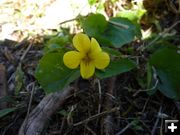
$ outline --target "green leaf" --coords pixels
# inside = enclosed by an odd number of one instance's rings
[[[97,3],[95,2],[98,0],[88,0],[89,5],[91,6]]]
[[[169,48],[164,48],[159,50],[153,54],[152,55],[150,59],[150,64],[155,67],[157,74],[159,78],[158,89],[165,95],[170,98],[176,99],[180,99],[180,54],[177,53],[177,49]]]
[[[106,47],[102,47],[103,51],[104,51],[113,56],[117,56],[118,57],[122,55],[123,54],[119,51],[112,48]]]
[[[100,34],[102,34],[104,32],[107,27],[108,23],[103,15],[99,14],[91,14],[86,18],[81,20],[82,26],[86,34],[87,33],[89,36],[96,37],[98,36],[99,38]]]
[[[47,53],[49,54],[44,55],[40,61],[40,62],[37,69],[36,76],[36,77],[43,88],[46,92],[47,93],[54,92],[62,89],[67,86],[73,81],[78,78],[80,74],[79,75],[79,70],[73,70],[66,67],[63,63],[63,57],[64,53],[62,50],[61,52]]]
[[[111,18],[110,21],[116,24],[117,24],[117,25],[112,24],[111,23],[109,24],[107,29],[105,33],[105,38],[109,40],[114,47],[119,48],[128,43],[129,43],[135,39],[135,37],[141,37],[141,33],[139,27],[127,19],[119,17],[115,17],[117,18]],[[118,25],[119,24],[120,25],[122,24],[128,26],[127,30],[126,28],[123,28],[119,26]]]
[[[85,33],[92,37],[96,38],[101,45],[108,46],[115,46],[113,47],[119,48],[128,43],[129,43],[135,39],[135,37],[141,37],[141,34],[139,26],[136,25],[127,19],[119,17],[113,18],[110,19],[108,23],[108,20],[107,22],[104,16],[100,14],[91,14],[86,18],[81,20],[81,24],[83,29]],[[128,28],[126,28],[120,26],[124,25]]]
[[[23,85],[24,81],[24,72],[22,71],[21,64],[17,67],[15,74],[16,75],[15,80],[16,84],[15,91],[15,95],[18,95]]]
[[[135,63],[128,59],[118,59],[120,60],[112,61],[111,61],[109,66],[104,70],[103,71],[101,70],[97,70],[96,72],[96,76],[100,78],[101,79],[111,77],[125,72],[129,71],[134,68],[136,67]]]
[[[135,10],[125,10],[121,11],[118,13],[117,14],[118,17],[121,17],[129,19],[131,21],[138,23],[143,15],[146,13],[146,10],[142,9],[139,9]]]
[[[0,110],[0,118],[1,118],[10,113],[16,110],[16,108],[5,108],[7,109]]]
[[[69,43],[69,36],[62,36],[58,37],[59,36],[55,37],[52,37],[46,44],[46,45],[44,49],[45,54],[46,53],[59,49],[63,48],[63,47]]]
[[[67,36],[55,36],[57,37],[53,37],[46,43],[49,44],[56,44],[60,46],[62,46],[66,44],[68,41],[69,43],[69,37]]]

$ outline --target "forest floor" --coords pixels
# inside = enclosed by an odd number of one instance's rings
[[[49,120],[41,134],[46,135],[64,134],[69,135],[95,135],[106,134],[109,132],[116,135],[131,135],[135,134],[138,135],[163,134],[165,125],[164,120],[167,119],[180,119],[180,102],[166,97],[158,91],[151,96],[146,93],[147,90],[143,90],[136,77],[137,73],[137,70],[133,70],[127,73],[124,73],[115,77],[106,79],[99,81],[91,79],[89,80],[84,80],[80,78],[71,84],[74,89],[74,93],[66,99],[65,103],[57,110]],[[45,28],[37,28],[40,24],[27,30],[23,29],[28,27],[25,23],[24,26],[20,25],[18,21],[30,23],[29,21],[38,19],[34,15],[28,14],[27,10],[28,15],[20,20],[15,19],[22,15],[16,16],[14,14],[12,19],[5,15],[0,17],[2,18],[0,24],[1,24],[0,59],[0,85],[7,85],[4,87],[1,86],[0,96],[5,98],[0,98],[0,108],[11,108],[10,113],[0,118],[0,135],[16,135],[27,115],[30,112],[39,104],[45,95],[45,94],[35,77],[35,71],[39,61],[43,54],[44,43],[45,43],[47,36],[53,34],[53,30],[58,29],[56,25],[49,24],[48,26],[42,26]],[[166,5],[162,8],[162,3],[159,5],[149,5],[146,7],[150,14],[157,17],[161,28],[164,29],[169,27],[180,20],[179,12],[177,13]],[[151,27],[156,30],[156,26],[150,22],[146,24],[147,20],[143,20],[141,24],[145,29]],[[6,9],[8,13],[12,13],[11,8],[0,8],[1,12],[5,12]],[[57,21],[59,22],[74,18],[74,15],[68,17],[64,17],[63,20]],[[178,24],[174,29],[176,29],[180,35],[180,28]],[[180,40],[171,41],[179,46]],[[42,11],[37,10],[40,17],[43,11]],[[143,58],[139,61],[142,62],[142,67],[144,59]],[[12,20],[8,24],[6,20]],[[19,12],[18,7],[16,12]]]

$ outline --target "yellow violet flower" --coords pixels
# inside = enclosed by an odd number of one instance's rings
[[[99,69],[103,69],[109,65],[110,59],[109,55],[105,52],[103,52],[98,42],[93,38],[92,37],[90,41],[89,37],[85,34],[81,33],[77,34],[73,37],[73,44],[77,51],[69,51],[64,54],[63,59],[64,63],[68,68],[73,69],[77,68],[80,64],[80,73],[82,77],[82,78],[87,79],[93,76],[94,72],[95,72],[95,68]]]

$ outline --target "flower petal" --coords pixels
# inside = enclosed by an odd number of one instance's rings
[[[66,66],[71,69],[73,69],[77,68],[80,63],[81,58],[81,54],[79,52],[75,51],[68,51],[70,52],[66,52],[63,57],[63,61]]]
[[[79,33],[75,35],[73,39],[73,44],[76,49],[81,52],[84,52],[85,53],[89,51],[90,47],[90,40],[88,36],[85,34]]]
[[[96,57],[93,61],[95,65],[95,67],[99,69],[103,69],[109,65],[110,59],[109,55],[105,52],[98,52],[100,53],[96,53],[95,57],[96,55]]]
[[[96,39],[92,38],[91,39],[91,50],[89,51],[94,52],[98,52],[102,51],[102,50],[99,44]]]
[[[84,61],[81,61],[80,66],[80,71],[82,78],[87,79],[93,76],[94,72],[95,72],[95,67],[93,63],[92,62],[88,62],[88,63]]]

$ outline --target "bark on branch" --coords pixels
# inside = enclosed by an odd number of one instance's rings
[[[40,134],[43,129],[45,126],[45,125],[51,117],[62,104],[66,101],[67,97],[69,97],[73,91],[74,90],[70,87],[66,87],[62,92],[58,92],[50,94],[44,97],[42,100],[34,110],[27,116],[22,125],[19,131],[19,135],[36,135]]]

